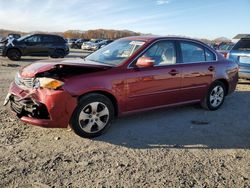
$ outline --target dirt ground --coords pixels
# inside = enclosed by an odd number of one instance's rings
[[[32,63],[37,60],[47,58],[36,58],[26,57],[18,62],[13,62],[0,56],[0,181],[0,187],[14,187],[23,188],[32,187],[36,188],[57,187],[238,187],[250,187],[250,82],[241,80],[236,92],[226,98],[224,105],[217,111],[211,112],[201,109],[198,105],[177,107],[169,109],[163,109],[121,118],[116,121],[105,135],[91,140],[78,137],[73,132],[66,129],[48,129],[32,126],[21,122],[16,118],[10,115],[7,108],[1,105],[7,93],[9,85],[20,67]],[[76,51],[67,58],[74,58],[83,54]]]

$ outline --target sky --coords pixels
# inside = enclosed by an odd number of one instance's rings
[[[33,31],[49,31],[84,30],[104,28],[105,29],[125,29],[143,33],[151,33],[157,35],[179,35],[200,38],[205,38],[212,39],[223,36],[228,38],[232,38],[239,33],[250,33],[250,0],[0,0],[0,29],[8,29],[28,32]]]

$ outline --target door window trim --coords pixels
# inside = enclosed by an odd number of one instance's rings
[[[150,48],[155,44],[159,42],[172,42],[174,46],[175,50],[176,60],[175,64],[169,64],[158,66],[160,65],[156,66],[152,66],[155,67],[163,67],[176,65],[181,63],[179,62],[180,58],[180,54],[177,47],[177,43],[175,39],[160,39],[155,41],[146,48],[131,61],[127,67],[127,69],[131,69],[136,68],[131,65],[140,57]]]
[[[146,48],[140,53],[128,64],[127,69],[132,69],[135,67],[129,66],[134,63],[135,59],[136,60],[152,46],[156,43],[158,42],[165,41],[170,41],[174,42],[176,50],[176,63],[174,64],[167,65],[161,66],[157,66],[155,67],[160,67],[171,66],[181,64],[179,65],[192,64],[203,63],[212,62],[216,62],[218,61],[218,57],[216,53],[211,50],[202,43],[198,41],[195,41],[191,39],[180,39],[177,38],[173,39],[159,39],[155,41]],[[187,63],[183,63],[182,58],[182,53],[180,47],[180,42],[187,42],[197,44],[199,46],[201,46],[204,50],[206,49],[215,55],[215,60],[211,61],[192,62]]]
[[[180,39],[179,39],[177,43],[179,44],[177,44],[178,46],[178,50],[180,53],[180,64],[184,65],[187,64],[192,64],[203,63],[212,62],[216,62],[218,61],[218,57],[216,53],[215,53],[204,45],[204,44],[194,41],[185,39],[186,40]],[[182,42],[192,44],[192,43],[197,46],[203,49],[205,57],[205,61],[189,62],[183,62],[182,52],[181,48],[181,44],[180,43]],[[206,61],[206,50],[212,53],[213,55],[214,53],[215,60],[210,61]]]

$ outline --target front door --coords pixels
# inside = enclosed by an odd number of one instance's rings
[[[127,96],[126,111],[136,111],[142,109],[148,109],[161,106],[164,106],[177,103],[179,100],[179,95],[181,83],[181,79],[180,64],[176,64],[176,47],[175,42],[171,41],[160,41],[151,46],[147,51],[139,57],[147,57],[151,58],[154,62],[154,66],[146,68],[139,68],[135,65],[137,60],[130,65],[128,69],[125,77],[125,81],[127,89]]]

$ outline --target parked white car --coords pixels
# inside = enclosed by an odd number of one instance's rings
[[[93,44],[98,43],[104,40],[100,39],[91,39],[90,41],[86,42],[83,43],[81,47],[81,49],[86,50],[94,50],[92,48]]]

